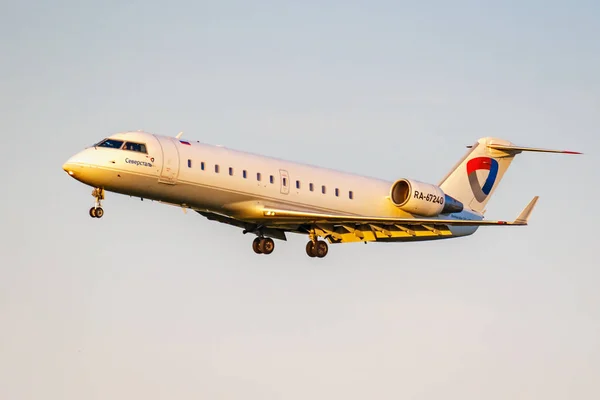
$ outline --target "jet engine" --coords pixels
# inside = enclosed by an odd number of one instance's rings
[[[444,193],[438,186],[409,179],[400,179],[393,184],[390,191],[390,199],[393,204],[404,211],[421,216],[430,217],[445,214],[459,212],[463,211],[463,204],[459,201]]]

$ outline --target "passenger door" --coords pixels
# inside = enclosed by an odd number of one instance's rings
[[[174,138],[156,136],[161,146],[163,158],[162,159],[162,167],[159,179],[159,183],[172,184],[176,184],[179,172],[179,168],[180,166],[178,149]]]
[[[285,194],[289,194],[290,187],[289,176],[287,171],[285,170],[281,170],[280,168],[279,172],[280,176],[280,193]]]

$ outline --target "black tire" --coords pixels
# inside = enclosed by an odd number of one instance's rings
[[[306,246],[306,252],[308,256],[312,258],[316,257],[316,247],[313,241],[309,241]]]
[[[270,238],[265,238],[261,240],[261,245],[260,247],[263,253],[267,255],[272,253],[274,249],[275,245],[273,240]]]
[[[258,238],[255,238],[252,244],[252,247],[255,253],[258,254],[262,254],[261,246],[260,245],[261,239],[257,237]]]
[[[328,253],[328,246],[326,242],[324,241],[318,241],[316,244],[316,251],[315,251],[318,258],[322,258],[326,256]]]
[[[102,217],[104,213],[103,209],[100,207],[99,207],[95,209],[95,212],[96,218],[102,218]]]
[[[90,208],[89,213],[90,217],[95,218],[96,218],[96,209],[97,208],[94,207]]]

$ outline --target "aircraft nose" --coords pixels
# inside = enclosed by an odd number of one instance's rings
[[[84,170],[87,163],[84,151],[82,151],[70,157],[62,166],[63,170],[68,174],[73,177],[80,177]]]
[[[63,170],[69,174],[69,175],[73,176],[74,172],[74,168],[73,157],[70,157],[62,166]]]
[[[90,149],[86,149],[73,155],[62,165],[62,169],[71,177],[81,182],[88,184],[95,176],[96,169],[93,157],[90,156]]]
[[[71,167],[68,163],[64,163],[62,167],[64,171],[68,173],[68,174],[72,176],[74,173],[72,169],[69,167]]]

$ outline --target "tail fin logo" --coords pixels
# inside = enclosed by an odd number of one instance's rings
[[[470,185],[475,198],[480,203],[484,201],[490,193],[493,187],[497,177],[499,164],[495,159],[488,157],[478,157],[472,159],[467,162],[467,173]],[[481,186],[477,177],[477,170],[488,170],[489,173],[483,186]]]

